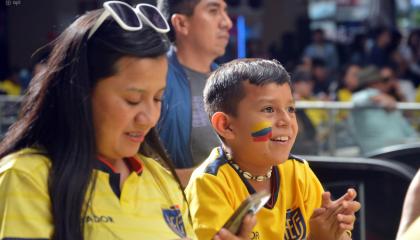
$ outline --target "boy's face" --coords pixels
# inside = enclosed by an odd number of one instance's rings
[[[264,167],[279,164],[287,160],[291,149],[295,141],[298,130],[298,126],[295,114],[295,106],[290,87],[287,83],[280,85],[272,82],[262,86],[258,86],[245,82],[243,86],[245,92],[245,96],[238,104],[236,117],[230,116],[230,122],[229,126],[232,130],[234,136],[226,142],[232,149],[235,159],[246,165],[258,167]]]

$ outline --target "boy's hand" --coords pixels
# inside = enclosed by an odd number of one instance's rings
[[[256,224],[256,219],[255,215],[252,215],[248,214],[243,220],[240,233],[237,235],[235,235],[227,230],[223,228],[219,231],[213,239],[214,240],[249,240],[252,230]]]
[[[321,208],[315,209],[310,221],[311,234],[310,239],[315,240],[321,239],[324,240],[328,240],[351,239],[345,231],[352,231],[355,220],[355,214],[361,207],[360,203],[354,200],[357,196],[355,189],[348,189],[347,193],[338,199],[334,201],[331,200],[330,192],[323,193],[322,198],[322,203]]]

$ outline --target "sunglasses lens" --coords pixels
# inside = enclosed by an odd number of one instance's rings
[[[139,5],[138,9],[154,26],[155,27],[159,29],[165,30],[169,28],[167,23],[166,21],[157,9],[151,6],[145,5]]]
[[[129,27],[131,27],[136,28],[141,26],[141,22],[140,22],[139,18],[135,12],[130,6],[116,2],[114,3],[110,3],[108,6],[113,10],[115,14],[117,14],[120,19],[121,20]]]

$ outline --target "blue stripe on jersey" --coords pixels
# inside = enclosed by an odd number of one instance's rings
[[[222,149],[222,147],[218,147],[217,149],[218,153],[218,157],[211,163],[206,167],[204,172],[216,176],[219,169],[223,165],[228,163],[225,155]]]
[[[304,163],[304,160],[301,158],[295,155],[291,154],[290,153],[288,159],[292,160],[296,160],[301,163]]]

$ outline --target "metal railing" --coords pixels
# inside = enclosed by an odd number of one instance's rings
[[[329,155],[335,156],[337,147],[336,138],[336,133],[337,115],[340,110],[351,110],[355,108],[354,104],[351,102],[323,101],[297,101],[295,106],[299,109],[317,109],[324,110],[328,113],[327,125],[328,131],[327,146],[326,150]],[[4,135],[10,125],[16,121],[22,100],[22,96],[12,96],[0,95],[0,137]],[[396,109],[404,111],[420,111],[420,103],[408,102],[400,102],[396,104]],[[361,108],[358,105],[357,108]]]
[[[369,106],[363,107],[359,106],[355,107],[355,105],[351,102],[327,101],[297,101],[296,104],[297,109],[317,109],[324,110],[328,113],[327,126],[329,131],[327,143],[328,143],[327,152],[332,156],[336,156],[336,133],[337,115],[340,110],[351,110],[355,108],[378,108],[380,107]],[[420,103],[410,102],[397,102],[395,108],[399,110],[406,111],[420,111]]]

